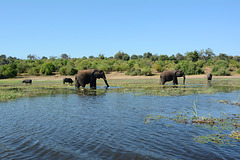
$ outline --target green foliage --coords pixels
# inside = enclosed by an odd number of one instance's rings
[[[230,69],[228,68],[220,67],[222,68],[218,68],[218,70],[214,72],[212,72],[213,75],[218,76],[230,76],[231,74],[230,73]]]
[[[240,67],[237,71],[238,74],[240,74]]]
[[[28,72],[29,75],[33,75],[36,76],[40,75],[40,67],[38,66],[36,67],[30,68]]]
[[[4,65],[0,66],[0,78],[12,78],[17,76],[17,72],[16,65],[12,64],[6,64],[8,65]]]
[[[127,61],[131,58],[130,57],[128,54],[121,51],[120,51],[116,54],[115,54],[114,58],[119,60],[123,60]]]
[[[201,66],[197,66],[202,64],[200,63],[199,65],[197,62],[187,61],[189,60],[184,60],[182,61],[181,61],[177,64],[175,69],[177,70],[181,69],[179,70],[183,70],[186,75],[187,75],[203,74],[204,73],[203,68],[202,70]]]
[[[122,72],[127,71],[127,74],[132,75],[151,75],[153,71],[161,72],[167,70],[180,69],[184,71],[186,75],[203,74],[206,66],[212,69],[213,75],[230,75],[230,71],[236,71],[236,73],[240,73],[239,69],[240,67],[240,56],[229,56],[224,53],[220,53],[217,57],[212,50],[208,48],[209,49],[198,51],[194,51],[186,52],[184,55],[179,53],[170,56],[166,55],[158,55],[147,52],[142,55],[138,55],[134,54],[130,57],[127,53],[120,51],[113,57],[106,58],[102,53],[98,57],[90,56],[88,58],[85,56],[81,58],[71,58],[66,54],[62,54],[59,59],[57,56],[50,56],[49,59],[44,56],[40,59],[35,55],[29,54],[27,60],[22,60],[15,57],[8,57],[4,54],[0,55],[0,78],[4,78],[15,77],[22,74],[22,73],[30,75],[50,75],[54,73],[59,73],[62,75],[72,75],[76,74],[78,70],[91,69],[101,69],[106,72],[117,71]]]
[[[212,70],[212,74],[216,76],[229,76],[230,74],[230,70],[228,61],[223,60],[219,60],[215,62],[213,67]]]
[[[161,62],[163,61],[158,61],[154,63],[153,67],[156,71],[161,72],[162,72],[167,69],[164,67],[163,66],[165,65],[161,65]]]
[[[40,73],[46,75],[51,75],[53,71],[54,72],[55,71],[55,67],[52,62],[45,62],[41,67],[40,69]]]
[[[148,66],[147,66],[143,68],[142,73],[143,75],[147,76],[151,76],[152,74],[151,68]]]
[[[141,69],[131,68],[130,70],[129,68],[125,74],[126,75],[137,76],[138,74],[138,76],[142,75],[142,73]]]

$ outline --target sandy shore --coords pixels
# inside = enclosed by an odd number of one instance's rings
[[[127,79],[160,79],[160,73],[157,73],[152,76],[133,76],[125,75],[124,73],[116,72],[112,72],[108,74],[106,74],[107,79],[110,80]],[[49,76],[27,76],[15,78],[13,79],[20,80],[27,79],[31,79],[37,81],[48,81],[63,80],[63,78],[72,78],[73,80],[75,79],[74,76],[64,75],[66,76],[56,75],[53,75]],[[186,75],[186,79],[191,79],[206,78],[206,75]],[[232,76],[215,76],[212,78],[240,78],[240,75],[234,75]],[[7,80],[5,79],[0,79],[1,80]]]

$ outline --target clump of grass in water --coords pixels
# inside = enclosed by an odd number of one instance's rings
[[[213,118],[210,113],[208,118],[203,116],[199,117],[197,113],[197,100],[195,100],[193,104],[193,109],[192,114],[189,118],[186,113],[182,112],[179,113],[181,114],[177,114],[173,117],[169,117],[160,115],[156,116],[151,115],[146,117],[145,120],[145,124],[147,124],[158,120],[167,119],[177,123],[182,123],[186,125],[191,125],[196,124],[193,126],[200,127],[201,127],[205,129],[215,130],[219,133],[214,134],[210,134],[201,136],[195,136],[193,140],[196,142],[201,143],[213,143],[221,145],[235,145],[235,143],[239,143],[240,141],[240,114],[231,114],[229,115],[225,113],[221,113],[221,117]],[[224,132],[228,131],[232,131],[231,132],[230,134],[219,134],[224,131]]]
[[[237,99],[237,102],[232,102],[229,100],[217,100],[221,103],[234,105],[236,105],[240,106],[239,100],[240,96],[240,94]]]

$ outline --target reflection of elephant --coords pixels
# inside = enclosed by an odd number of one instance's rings
[[[26,79],[21,82],[23,83],[28,83],[32,84],[32,80],[30,79]]]
[[[90,88],[96,88],[96,79],[99,78],[97,79],[103,78],[108,88],[109,86],[106,79],[105,74],[102,70],[97,69],[93,69],[91,70],[82,70],[78,71],[77,75],[75,77],[75,87],[77,88],[81,87],[79,86],[85,87],[86,84],[90,83]]]
[[[63,84],[67,83],[68,82],[70,84],[74,83],[72,82],[74,81],[70,78],[64,78],[63,80]]]
[[[178,82],[177,77],[183,77],[183,84],[185,84],[185,75],[183,71],[181,70],[176,70],[172,71],[163,71],[160,76],[162,86],[163,85],[168,81],[172,81],[173,79],[173,85],[178,85]]]
[[[207,80],[210,81],[212,80],[212,75],[213,74],[209,73],[207,75]]]

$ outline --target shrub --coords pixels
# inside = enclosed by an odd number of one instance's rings
[[[240,75],[240,67],[237,71],[237,73],[239,73]]]
[[[130,70],[129,68],[125,74],[126,75],[134,76],[141,75],[142,75],[141,69],[139,69],[131,68]]]
[[[142,71],[142,74],[146,76],[151,76],[152,74],[151,68],[148,66],[146,67],[144,67]]]
[[[53,71],[54,73],[55,70],[55,66],[51,63],[53,62],[46,62],[41,66],[40,73],[46,75],[51,75]]]
[[[218,71],[214,72],[212,72],[213,75],[218,76],[230,76],[231,75],[230,72],[229,68],[221,67],[223,68],[218,69]]]
[[[158,63],[160,62],[155,62],[153,66],[154,69],[159,72],[163,72],[165,70],[165,66],[164,68],[163,66]]]
[[[67,69],[66,66],[64,66],[59,69],[59,74],[62,75],[67,75],[66,72]]]
[[[40,71],[40,67],[34,67],[30,69],[29,68],[28,75],[31,75],[38,76]]]

